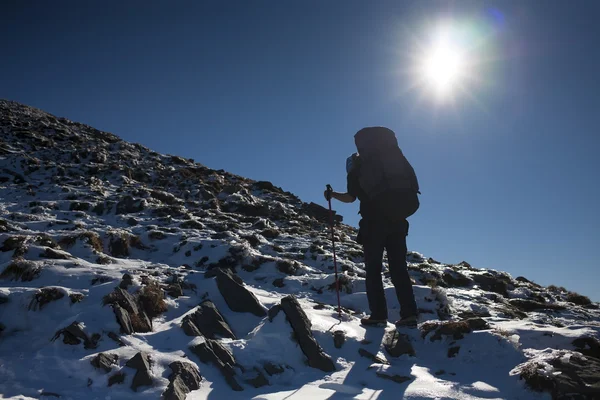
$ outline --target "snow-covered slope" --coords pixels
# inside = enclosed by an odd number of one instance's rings
[[[515,279],[503,272],[473,268],[466,261],[457,265],[444,264],[411,251],[407,257],[421,314],[419,329],[362,328],[358,319],[368,311],[361,248],[352,240],[357,232],[337,219],[336,234],[343,311],[341,321],[336,312],[335,281],[326,210],[317,204],[308,204],[268,182],[257,182],[178,157],[159,154],[137,144],[128,143],[111,134],[12,102],[0,101],[0,395],[4,398],[119,399],[167,397],[192,399],[399,398],[422,399],[510,399],[565,398],[569,392],[591,400],[600,396],[600,310],[586,298],[556,287],[544,288],[521,277]],[[391,322],[399,315],[388,275],[384,272]]]

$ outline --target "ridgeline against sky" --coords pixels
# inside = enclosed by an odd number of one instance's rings
[[[421,183],[421,210],[412,218],[408,247],[448,262],[469,261],[473,266],[493,268],[528,277],[539,283],[564,286],[599,300],[596,246],[600,243],[597,181],[600,162],[597,157],[600,96],[596,83],[600,64],[596,2],[503,1],[499,2],[286,2],[168,3],[126,2],[83,3],[65,2],[5,2],[1,4],[3,48],[0,79],[0,97],[14,100],[109,131],[158,151],[192,158],[208,166],[260,180],[268,180],[308,201],[322,202],[324,185],[330,182],[337,191],[345,189],[345,158],[355,150],[352,135],[363,126],[384,125],[394,130]],[[356,204],[338,207],[348,223],[356,225],[358,219]]]

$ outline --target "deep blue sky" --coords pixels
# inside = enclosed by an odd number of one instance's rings
[[[600,53],[598,49],[600,5],[595,1],[502,1],[492,2],[367,1],[85,2],[5,1],[0,4],[2,48],[0,59],[0,97],[17,101],[115,133],[126,140],[146,145],[155,151],[189,157],[208,166],[259,180],[269,180],[304,199],[325,205],[321,193],[328,182],[338,190],[345,190],[345,158],[354,151],[353,134],[363,126],[384,125],[396,131],[400,145],[418,173],[422,189],[421,210],[411,218],[409,248],[449,264],[467,260],[474,266],[504,270],[544,284],[561,285],[599,300],[599,197]],[[467,93],[456,97],[452,103],[437,103],[421,88],[407,90],[416,80],[405,71],[414,65],[415,44],[423,44],[431,25],[441,19],[468,30],[467,41],[483,62],[469,74],[482,82],[465,86]],[[335,205],[349,224],[357,225],[357,203],[347,206]]]

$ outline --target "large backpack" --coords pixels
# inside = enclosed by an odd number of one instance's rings
[[[370,127],[359,130],[355,136],[355,143],[359,153],[359,162],[358,177],[361,188],[368,197],[369,202],[382,216],[395,220],[404,219],[415,213],[420,205],[418,197],[419,186],[415,171],[400,149],[394,131],[384,127]]]

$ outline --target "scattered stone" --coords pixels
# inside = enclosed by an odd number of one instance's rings
[[[255,368],[251,371],[246,373],[244,381],[249,384],[253,386],[254,388],[258,388],[269,385],[269,381],[265,376],[258,368]]]
[[[510,278],[501,275],[495,276],[488,272],[481,274],[475,274],[471,276],[474,282],[482,289],[486,291],[494,292],[508,298],[508,289],[510,282]]]
[[[390,356],[395,357],[399,357],[402,355],[407,354],[411,356],[415,356],[415,351],[409,339],[408,335],[402,334],[395,330],[387,332],[383,339],[383,343],[384,347]]]
[[[191,349],[199,358],[202,363],[211,363],[216,367],[217,367],[231,388],[236,391],[243,391],[243,389],[235,378],[235,368],[236,363],[232,353],[219,342],[211,339],[206,339],[204,342],[192,347]]]
[[[237,339],[228,323],[225,320],[216,307],[210,300],[205,300],[199,305],[194,313],[186,317],[189,321],[193,323],[200,333],[207,338],[214,339],[218,336],[225,338]],[[193,329],[188,331],[193,333]],[[193,337],[198,335],[189,335]]]
[[[274,280],[273,279],[272,285],[278,288],[283,288],[285,286],[283,278],[278,278]]]
[[[342,348],[342,347],[345,342],[346,338],[345,336],[345,332],[341,330],[338,330],[333,333],[334,346],[339,349]]]
[[[398,374],[390,375],[381,371],[377,371],[376,374],[378,377],[395,382],[400,384],[404,383],[413,379],[412,377],[397,375]]]
[[[220,292],[224,298],[227,304],[232,311],[241,312],[249,312],[259,317],[263,317],[267,315],[265,308],[258,300],[254,294],[247,289],[245,287],[241,279],[238,275],[234,274],[230,269],[218,268],[216,274],[216,281]]]
[[[69,296],[71,303],[71,304],[75,304],[81,302],[85,297],[85,295],[81,293],[70,293]]]
[[[317,342],[312,334],[310,321],[302,309],[298,301],[293,295],[289,295],[281,300],[281,308],[285,313],[289,322],[292,327],[299,345],[308,360],[308,365],[326,372],[330,372],[335,371],[335,366],[332,360],[323,350]]]
[[[278,374],[280,374],[284,372],[284,368],[283,367],[279,365],[275,365],[275,364],[271,362],[268,362],[263,365],[264,370],[271,376]]]
[[[121,327],[123,333],[128,334],[133,334],[134,330],[128,311],[117,304],[113,304],[113,310],[117,319],[117,321]]]
[[[552,303],[543,303],[532,300],[522,299],[513,299],[509,300],[510,305],[511,305],[522,311],[528,312],[540,310],[564,310],[565,307],[561,305]]]
[[[576,350],[585,355],[590,357],[594,357],[600,360],[600,342],[597,338],[591,337],[582,337],[574,340],[572,343],[575,346]]]
[[[274,318],[278,315],[279,311],[281,311],[281,306],[278,304],[276,304],[269,309],[267,313],[269,321],[272,322]]]
[[[34,296],[29,306],[29,310],[41,310],[44,306],[53,301],[54,301],[64,298],[64,292],[58,288],[50,287],[46,287],[38,290]]]
[[[464,338],[464,335],[470,333],[475,330],[482,330],[490,328],[489,327],[488,323],[480,318],[473,318],[468,320],[456,321],[428,321],[422,324],[420,328],[423,338],[427,336],[430,332],[434,331],[434,333],[430,339],[432,341],[441,340],[443,336],[451,336],[454,340],[458,340]]]
[[[184,318],[181,326],[187,336],[197,337],[199,336],[203,336],[199,329],[198,328],[193,321],[193,316],[190,315],[185,317]]]
[[[184,295],[183,290],[180,284],[179,283],[175,283],[169,285],[166,290],[167,294],[171,297],[176,298],[180,297]]]
[[[452,358],[456,356],[459,352],[460,348],[460,346],[453,346],[448,349],[448,355],[447,353],[448,358]]]
[[[112,370],[112,365],[116,364],[118,360],[118,355],[114,354],[104,353],[100,353],[91,360],[91,364],[98,369],[104,369],[105,372],[108,373]]]
[[[92,349],[97,347],[98,335],[94,335],[90,337],[84,332],[82,323],[75,321],[68,326],[56,332],[56,333],[52,339],[53,342],[61,336],[59,335],[63,335],[63,343],[71,345],[79,345],[83,340],[84,344],[84,348],[88,349]]]
[[[195,366],[190,363],[186,362],[175,361],[169,365],[172,372],[168,378],[170,382],[166,390],[163,394],[163,398],[166,400],[185,400],[187,394],[194,390],[199,390],[202,378]]]
[[[358,353],[363,357],[367,358],[371,360],[375,363],[380,364],[389,365],[389,362],[385,359],[377,355],[373,354],[365,349],[361,348],[359,348]]]
[[[108,332],[108,337],[114,341],[119,347],[123,347],[126,345],[120,338],[117,334],[111,331],[112,332]]]
[[[51,248],[47,247],[44,252],[40,254],[41,259],[42,258],[52,259],[63,260],[68,260],[74,258],[70,254],[64,251],[59,250],[55,250]]]
[[[442,276],[443,281],[450,287],[467,287],[471,285],[473,281],[464,275],[458,272],[453,271],[451,272],[444,272]]]
[[[129,286],[133,285],[133,279],[131,275],[129,274],[124,274],[121,281],[119,285],[119,288],[126,290]]]
[[[131,387],[135,391],[137,391],[137,388],[141,386],[151,386],[153,381],[150,372],[150,359],[148,353],[144,352],[138,352],[135,356],[126,362],[125,366],[136,370],[136,373],[133,379]]]
[[[4,269],[0,275],[0,279],[20,280],[23,282],[27,282],[31,281],[39,276],[41,272],[41,267],[32,261],[26,260],[16,260]]]
[[[124,372],[117,372],[109,377],[108,381],[108,385],[109,387],[115,384],[121,384],[124,382],[126,375]]]
[[[126,196],[118,202],[116,206],[116,214],[118,215],[123,214],[136,213],[144,210],[145,206],[145,200],[141,199],[136,200],[131,196]]]
[[[590,357],[585,357],[581,355],[564,351],[556,351],[552,359],[540,361],[534,359],[518,366],[511,372],[519,374],[521,379],[524,379],[528,386],[535,391],[550,393],[553,399],[570,399],[591,400],[600,399],[600,360]],[[553,373],[548,373],[549,368]]]

